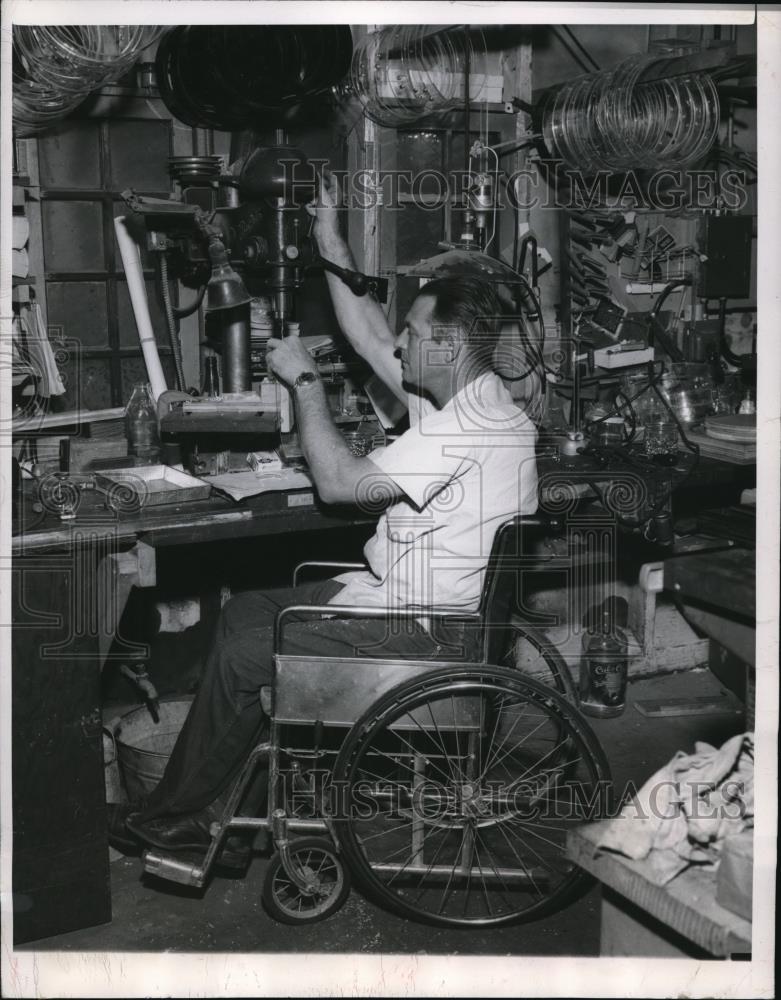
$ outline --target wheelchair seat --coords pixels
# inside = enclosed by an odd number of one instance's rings
[[[432,635],[442,639],[443,655],[435,660],[353,657],[327,657],[292,655],[284,653],[284,627],[293,616],[327,614],[350,619],[384,619],[389,616],[384,608],[336,605],[295,605],[278,612],[275,628],[275,680],[271,713],[277,722],[292,723],[318,722],[327,725],[352,725],[374,700],[395,685],[411,677],[448,665],[506,665],[514,631],[513,616],[519,609],[522,573],[541,561],[529,551],[529,538],[534,533],[557,531],[561,525],[558,519],[539,514],[517,516],[501,525],[495,535],[487,565],[478,610],[470,612],[441,609],[401,609],[393,611],[394,621],[429,618]],[[574,688],[567,667],[553,650],[547,650],[554,685],[574,702]],[[463,647],[457,648],[461,656],[448,655],[449,650],[455,651],[452,635],[448,637],[448,625],[465,624],[470,631],[468,638],[471,656],[466,655]],[[335,569],[344,563],[305,563],[296,568],[296,579],[304,566],[325,566]],[[536,635],[537,648],[542,647],[542,638]]]

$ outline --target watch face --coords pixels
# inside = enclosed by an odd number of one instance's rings
[[[310,384],[317,381],[317,375],[311,371],[309,372],[305,372],[298,376],[294,384],[296,387]]]

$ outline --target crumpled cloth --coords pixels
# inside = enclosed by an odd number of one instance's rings
[[[624,806],[618,816],[604,824],[597,846],[597,851],[605,849],[619,852],[635,860],[647,859],[649,880],[663,886],[692,863],[713,867],[717,864],[724,839],[753,826],[754,806],[754,733],[744,733],[733,737],[718,749],[703,742],[695,743],[695,752],[689,755],[679,751],[672,760],[649,779]]]
[[[22,303],[20,307],[20,316],[14,318],[13,325],[14,342],[16,358],[21,368],[35,375],[38,380],[36,392],[39,397],[49,397],[64,394],[66,391],[44,323],[39,303]]]

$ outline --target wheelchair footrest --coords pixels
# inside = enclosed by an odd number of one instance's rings
[[[143,854],[144,872],[161,878],[181,884],[200,888],[205,884],[206,874],[202,865],[179,858],[148,850]]]

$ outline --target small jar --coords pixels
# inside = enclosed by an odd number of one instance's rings
[[[645,428],[643,440],[644,453],[649,457],[672,454],[677,450],[678,436],[677,425],[672,421],[660,417],[651,420],[645,424]]]
[[[752,390],[748,389],[745,396],[741,402],[738,411],[739,414],[746,415],[751,415],[756,413],[756,404],[754,398],[754,394]]]
[[[619,416],[615,416],[602,420],[596,427],[596,443],[604,447],[620,446],[624,440],[625,426],[623,418]]]

